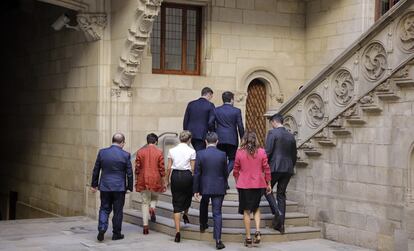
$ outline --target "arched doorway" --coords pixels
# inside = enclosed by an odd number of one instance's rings
[[[264,147],[266,132],[266,119],[264,115],[266,111],[266,86],[261,80],[257,79],[253,79],[250,83],[248,87],[247,93],[246,108],[246,127],[248,130],[252,130],[256,131],[260,145]]]

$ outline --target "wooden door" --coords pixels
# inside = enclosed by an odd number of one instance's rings
[[[264,146],[266,133],[266,119],[264,115],[266,111],[266,87],[264,83],[259,80],[255,79],[249,84],[248,89],[248,94],[246,104],[246,129],[255,131],[257,135],[260,146]]]

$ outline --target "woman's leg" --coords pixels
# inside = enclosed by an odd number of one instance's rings
[[[174,213],[174,221],[177,234],[179,231],[180,233],[180,214],[182,213]]]
[[[243,218],[245,227],[246,235],[246,239],[250,239],[251,238],[250,231],[250,210],[244,210],[243,214]]]
[[[260,208],[258,208],[254,214],[254,218],[256,227],[256,232],[260,232],[260,227],[261,215]]]

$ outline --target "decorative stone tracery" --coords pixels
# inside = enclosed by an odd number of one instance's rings
[[[375,81],[380,79],[384,74],[387,68],[387,56],[386,51],[384,47],[381,43],[377,42],[373,42],[367,46],[363,54],[362,62],[362,66],[363,72],[366,78],[371,81]]]
[[[325,112],[325,106],[323,101],[320,95],[314,93],[310,95],[309,95],[305,102],[305,109],[306,121],[309,127],[314,128],[315,128],[322,124],[324,118]]]
[[[401,19],[398,25],[397,31],[400,42],[400,46],[404,52],[413,52],[414,50],[414,12],[410,12],[401,18]]]
[[[334,75],[333,82],[333,89],[334,97],[336,104],[343,106],[349,104],[352,100],[354,96],[354,82],[353,78],[351,74],[348,70],[342,69],[341,69]]]

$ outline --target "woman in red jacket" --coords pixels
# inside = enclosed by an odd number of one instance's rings
[[[239,149],[236,154],[235,163],[233,173],[238,191],[239,197],[239,213],[244,215],[243,216],[246,233],[245,246],[251,246],[253,242],[257,244],[260,243],[261,238],[260,229],[260,220],[261,216],[259,206],[262,196],[265,192],[270,193],[271,189],[270,183],[271,179],[270,170],[266,153],[263,148],[259,148],[256,133],[248,130],[244,135]],[[256,227],[256,231],[252,242],[250,231],[250,214],[253,213]]]
[[[158,137],[153,133],[147,135],[147,145],[137,151],[135,165],[136,183],[135,185],[136,191],[141,193],[142,200],[143,230],[144,235],[149,233],[148,222],[148,218],[150,217],[152,222],[156,222],[155,209],[158,198],[158,193],[165,192],[166,189],[163,182],[163,178],[165,175],[164,161],[163,152],[157,148],[156,144],[158,141]]]

